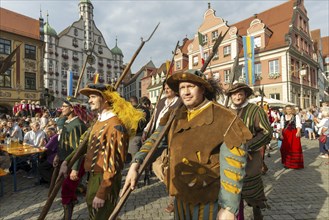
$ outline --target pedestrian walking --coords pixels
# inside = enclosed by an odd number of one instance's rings
[[[124,193],[128,187],[135,188],[139,166],[153,145],[159,133],[164,127],[170,114],[175,114],[167,136],[169,151],[169,166],[165,175],[165,182],[169,190],[169,194],[175,197],[175,219],[234,219],[238,211],[247,155],[244,144],[252,137],[250,132],[240,119],[232,112],[214,101],[221,90],[216,82],[206,78],[204,74],[197,70],[190,70],[175,74],[168,78],[167,83],[172,90],[180,95],[184,105],[173,112],[169,112],[162,118],[159,126],[136,155],[126,177],[126,181],[122,191]]]
[[[231,86],[227,93],[231,100],[232,103],[229,108],[236,113],[243,121],[253,135],[252,139],[248,140],[246,144],[249,156],[247,160],[246,171],[246,175],[244,179],[242,191],[242,195],[238,217],[237,220],[244,220],[244,206],[243,201],[246,201],[249,206],[252,206],[254,219],[260,220],[263,219],[261,209],[267,208],[266,198],[262,179],[263,157],[262,151],[267,144],[270,143],[272,136],[272,129],[266,112],[258,105],[248,102],[248,98],[253,94],[253,90],[247,85],[243,83],[236,83]]]
[[[84,170],[89,173],[89,177],[86,196],[86,200],[90,219],[101,220],[108,219],[114,208],[119,194],[121,183],[121,174],[127,154],[129,135],[135,133],[138,127],[138,123],[143,117],[143,112],[136,109],[128,102],[123,99],[110,85],[98,84],[90,84],[79,92],[89,98],[90,109],[98,114],[98,118],[94,125],[90,127],[91,131],[89,138],[88,146],[84,148],[85,155]],[[74,151],[62,164],[59,175],[66,175],[67,171],[67,163],[75,153]]]
[[[280,149],[281,155],[282,164],[283,164],[285,168],[297,169],[304,168],[303,152],[302,150],[300,138],[301,136],[301,127],[302,127],[299,115],[295,113],[293,108],[290,104],[285,106],[284,114],[281,118],[281,129],[282,127],[281,134],[282,144]]]

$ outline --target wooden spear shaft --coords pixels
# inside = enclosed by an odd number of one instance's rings
[[[64,179],[63,176],[61,176],[57,178],[57,179],[53,189],[50,194],[38,218],[38,220],[44,220],[49,211],[50,208],[61,186]],[[89,144],[88,143],[88,139],[91,133],[92,129],[88,129],[87,133],[84,137],[84,138],[80,143],[77,149],[75,154],[71,159],[69,162],[68,166],[68,170],[70,170],[75,162],[84,154],[85,145]],[[160,23],[158,23],[158,24],[150,36],[147,41],[142,41],[141,46],[137,49],[138,53],[136,52],[134,55],[134,57],[126,67],[122,75],[114,87],[115,91],[117,89],[124,77],[127,73],[138,54],[142,48],[144,46],[145,42],[149,41],[158,27]]]
[[[175,117],[177,110],[182,106],[182,102],[181,102],[178,107],[170,117],[165,126],[161,131],[158,136],[143,162],[139,168],[137,178],[137,182],[140,177],[145,169],[148,165],[150,161],[158,146],[162,140],[164,136],[168,131]],[[109,220],[116,220],[117,217],[121,209],[127,200],[132,190],[129,186],[128,189],[124,192],[109,218]],[[212,59],[216,53],[220,44],[228,31],[226,31],[224,35],[220,35],[217,39],[213,47],[212,53],[210,55],[205,62],[200,70],[202,72],[204,72]]]
[[[164,90],[164,87],[162,87],[159,94],[156,104],[149,123],[150,126],[148,128],[146,133],[146,137],[148,137],[149,134],[153,126],[152,126],[154,119],[155,121],[155,116],[156,110]],[[169,75],[170,71],[174,64],[174,58],[176,54],[177,49],[179,45],[179,41],[178,41],[175,47],[172,58],[169,69],[167,71],[165,78],[166,81]]]

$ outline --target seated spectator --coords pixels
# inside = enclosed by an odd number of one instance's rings
[[[46,135],[44,131],[40,129],[40,125],[39,122],[32,122],[30,125],[32,130],[29,131],[25,134],[23,144],[32,146],[38,148],[45,146],[46,142]],[[28,159],[30,160],[32,167],[32,169],[27,177],[28,178],[35,178],[37,173],[37,154],[33,154],[35,155],[31,155]]]
[[[42,184],[45,183],[50,183],[53,171],[53,162],[54,158],[57,153],[58,143],[58,135],[55,127],[50,127],[46,128],[46,133],[48,137],[49,140],[45,147],[46,151],[39,163],[38,171],[39,171],[40,178],[38,183]]]

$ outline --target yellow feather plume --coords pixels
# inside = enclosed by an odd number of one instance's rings
[[[118,117],[124,125],[128,130],[129,134],[129,136],[134,136],[137,130],[139,121],[141,120],[145,120],[145,117],[143,112],[133,107],[132,104],[121,97],[118,92],[106,90],[102,93],[106,96],[106,99],[111,101],[112,103],[112,109],[113,111]]]

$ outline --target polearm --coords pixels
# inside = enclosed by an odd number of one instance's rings
[[[160,23],[161,22],[159,22],[147,40],[144,41],[142,37],[141,39],[141,43],[139,47],[131,59],[131,60],[128,65],[127,65],[125,69],[116,83],[114,87],[117,89],[119,86],[121,82],[130,69],[133,63],[140,51],[143,47],[145,43],[149,41],[157,29]]]
[[[236,76],[239,76],[241,72],[241,67],[243,66],[239,65],[239,46],[237,49],[237,56],[235,57],[233,66],[232,71],[232,76],[230,78],[230,85],[232,85],[235,80]],[[227,95],[224,106],[227,107],[228,107],[229,100],[229,96]]]
[[[74,97],[78,97],[77,96],[81,82],[82,78],[83,77],[86,66],[88,59],[92,59],[92,54],[94,50],[95,42],[97,41],[94,41],[91,51],[87,52],[87,56],[84,63],[80,74],[79,77],[76,88],[74,95]]]
[[[94,40],[94,42],[91,50],[87,52],[87,56],[85,60],[80,74],[79,77],[76,88],[74,95],[74,98],[76,98],[78,94],[78,93],[82,78],[83,77],[86,66],[88,59],[92,59],[92,54],[94,50],[95,42]],[[60,164],[54,168],[53,174],[51,179],[50,186],[48,192],[48,197],[50,196],[52,191],[55,186],[56,181],[58,176],[60,165]]]
[[[155,118],[155,116],[156,110],[160,100],[161,100],[161,97],[164,90],[164,89],[163,85],[162,87],[159,94],[155,107],[150,120],[149,123],[150,126],[148,128],[146,132],[146,136],[147,138],[153,126],[152,125]],[[171,62],[168,70],[167,71],[165,78],[166,81],[168,77],[171,69],[174,65],[174,58],[176,54],[177,49],[179,45],[179,41],[177,41],[177,43],[173,52],[173,54]]]
[[[62,175],[57,178],[55,185],[44,206],[38,218],[38,220],[44,220],[58,192],[61,187],[64,178]],[[74,155],[68,163],[67,170],[71,170],[71,169],[73,165],[84,153],[85,146],[88,144],[88,140],[91,133],[91,129],[90,127],[84,135],[84,139],[80,141],[79,145]],[[133,58],[124,70],[121,76],[115,85],[114,88],[116,90],[120,84],[120,83],[128,72],[132,64],[140,51],[146,42],[149,41],[152,36],[159,25],[160,24],[158,24],[147,41],[142,41],[141,45],[135,53]]]
[[[140,167],[139,166],[137,177],[137,181],[141,176],[146,167],[149,165],[150,160],[157,149],[157,148],[164,136],[168,131],[176,115],[177,110],[179,109],[182,104],[182,101],[179,105],[179,107],[175,109],[173,115],[172,113],[166,124],[159,134],[158,138],[155,141],[151,149],[144,160]],[[109,216],[109,220],[116,220],[117,217],[121,209],[127,200],[132,190],[129,186],[127,189],[120,198],[110,217]],[[218,49],[218,47],[224,38],[227,33],[227,30],[224,35],[220,35],[217,39],[213,47],[212,53],[210,55],[205,62],[200,70],[200,71],[204,72],[206,70],[207,66],[216,53]]]

